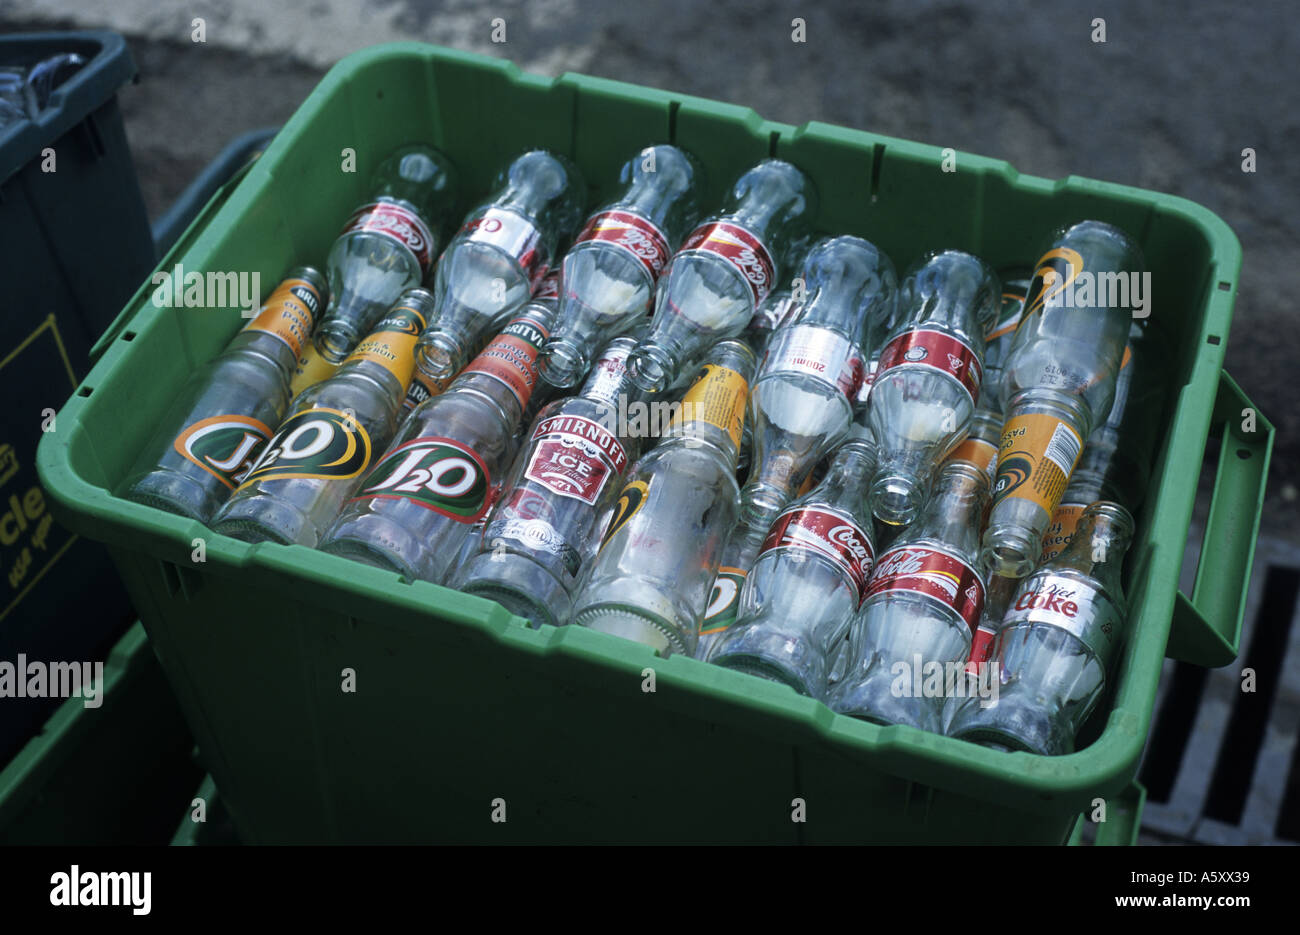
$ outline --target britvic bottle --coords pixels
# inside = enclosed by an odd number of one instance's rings
[[[747,524],[742,519],[733,529],[724,548],[700,629],[700,635],[695,654],[696,659],[706,660],[714,645],[726,629],[736,621],[739,607],[739,597],[745,581],[766,538],[767,528]]]
[[[212,520],[215,531],[251,542],[267,541],[316,547],[324,530],[396,431],[401,401],[412,373],[415,342],[433,308],[433,296],[418,286],[404,293],[365,340],[358,344],[334,375],[296,397],[290,412],[230,500]]]
[[[853,417],[853,402],[864,375],[862,341],[871,321],[892,315],[897,283],[891,261],[872,244],[859,238],[846,236],[821,240],[809,253],[800,276],[808,298],[771,337],[751,395],[750,412],[753,428],[753,468],[742,494],[742,511],[748,523],[766,528],[788,502],[813,465],[844,438]]]
[[[629,436],[618,418],[619,396],[627,394],[626,359],[636,342],[629,336],[614,339],[602,353],[578,396],[555,401],[544,409],[534,423],[531,440],[513,466],[475,554],[453,584],[461,590],[494,600],[535,624],[563,625],[569,621],[578,574],[601,536],[596,524],[623,489],[622,479],[635,456],[637,439]]]
[[[699,217],[698,197],[703,183],[703,171],[691,155],[669,144],[644,148],[624,165],[619,179],[624,188],[620,197],[591,215],[563,260],[562,293],[556,331],[545,349],[541,369],[547,380],[561,388],[579,385],[590,366],[593,350],[642,323],[653,301],[655,286],[675,247]]]
[[[978,743],[1044,755],[1072,753],[1075,737],[1103,692],[1107,672],[1123,640],[1126,608],[1120,580],[1122,563],[1133,532],[1132,516],[1120,504],[1101,500],[1084,511],[1072,542],[1058,557],[1023,580],[998,632],[993,651],[1000,689],[995,699],[969,698],[955,713],[947,733]]]
[[[887,524],[905,525],[913,521],[925,499],[933,470],[965,433],[980,391],[985,328],[992,322],[999,306],[1000,288],[995,273],[985,262],[965,252],[946,250],[928,255],[914,268],[901,287],[900,303],[907,309],[906,323],[884,343],[871,393],[867,416],[878,446],[878,461],[870,492],[875,516]]]
[[[945,465],[920,518],[880,557],[850,639],[852,663],[827,703],[838,712],[881,724],[905,724],[933,732],[942,731],[945,698],[966,688],[965,670],[973,634],[979,623],[985,597],[985,580],[975,565],[979,521],[988,497],[988,478],[982,471],[961,462]]]
[[[421,404],[404,422],[395,439],[357,489],[323,539],[321,549],[376,566],[396,570],[408,578],[442,583],[458,558],[463,540],[475,523],[487,513],[508,462],[512,437],[537,381],[536,361],[554,318],[553,303],[529,303],[454,381],[447,391]]]
[[[864,433],[856,434],[840,446],[822,483],[805,497],[797,499],[775,518],[741,592],[737,621],[718,638],[707,661],[789,685],[801,694],[824,699],[833,651],[842,639],[862,601],[876,559],[865,487],[874,463],[874,447]]]
[[[447,158],[436,150],[422,145],[407,145],[396,150],[380,164],[372,179],[370,199],[355,210],[331,248],[327,263],[331,302],[314,336],[314,346],[325,366],[339,364],[390,308],[404,290],[420,285],[438,252],[440,232],[455,201],[455,172]],[[303,368],[314,368],[318,375],[324,371],[309,358]]]
[[[195,372],[184,385],[122,486],[122,497],[206,523],[242,480],[289,405],[289,376],[327,298],[325,276],[310,267],[295,267],[268,297],[258,317],[232,339],[227,348]]]
[[[584,574],[574,606],[573,623],[646,643],[664,654],[693,652],[728,532],[736,520],[740,502],[735,467],[748,393],[755,363],[753,353],[742,341],[727,340],[714,346],[700,375],[683,400],[668,434],[634,467],[622,489],[597,554]]]
[[[780,259],[817,211],[816,196],[812,183],[797,167],[780,160],[768,158],[742,175],[731,190],[722,212],[707,219],[688,235],[659,282],[650,334],[635,351],[628,365],[633,381],[646,392],[659,392],[672,385],[689,362],[696,359],[717,340],[739,335],[781,276]]]
[[[1138,246],[1122,231],[1099,221],[1082,221],[1062,231],[1038,263],[1003,378],[1006,407],[992,511],[983,539],[982,561],[992,572],[1021,578],[1033,568],[1044,535],[1090,432],[1108,417],[1114,395],[1117,375],[1133,317],[1149,295],[1149,275],[1138,276],[1143,264]]]
[[[537,149],[517,157],[500,177],[494,195],[471,213],[438,262],[434,290],[438,302],[436,322],[420,339],[417,349],[417,369],[428,381],[446,381],[453,377],[488,337],[500,330],[508,318],[527,303],[555,260],[558,241],[571,233],[580,219],[586,185],[576,167],[567,158]]]

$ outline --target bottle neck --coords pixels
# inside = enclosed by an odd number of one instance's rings
[[[865,501],[876,463],[874,446],[867,440],[856,439],[842,444],[832,460],[827,472],[814,496],[831,502],[848,504],[855,515],[866,513]]]
[[[979,552],[979,526],[989,495],[988,477],[979,469],[962,462],[952,462],[945,467],[936,482],[930,497],[916,521],[912,532],[905,537],[909,541],[931,539],[940,541],[965,554],[973,557]]]
[[[250,356],[278,368],[287,380],[296,366],[297,356],[286,342],[275,336],[264,332],[244,330],[238,333],[230,342],[220,357],[224,358],[231,355]]]
[[[1134,527],[1132,517],[1125,508],[1111,501],[1100,501],[1089,507],[1080,518],[1072,540],[1057,558],[1048,565],[1060,569],[1071,569],[1096,581],[1118,602],[1122,597],[1120,571],[1131,540]]]
[[[392,413],[397,411],[405,394],[406,387],[401,384],[395,376],[384,367],[369,360],[353,360],[345,363],[329,378],[306,392],[320,391],[327,392],[345,386],[359,387],[364,392],[382,399],[385,408]]]

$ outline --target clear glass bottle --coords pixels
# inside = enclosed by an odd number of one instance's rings
[[[1047,755],[1061,755],[1073,752],[1075,737],[1103,692],[1108,667],[1113,663],[1123,639],[1126,605],[1120,579],[1122,564],[1134,530],[1132,516],[1119,504],[1102,500],[1085,510],[1072,543],[1055,559],[1023,580],[999,628],[992,655],[1001,686],[995,700],[970,698],[954,713],[948,735],[1001,748]]]
[[[726,340],[714,346],[698,379],[682,400],[681,411],[670,432],[636,464],[622,490],[598,551],[579,585],[573,620],[577,624],[651,645],[662,654],[693,652],[728,533],[738,517],[739,497],[735,468],[749,388],[755,365],[753,352],[742,341]]]

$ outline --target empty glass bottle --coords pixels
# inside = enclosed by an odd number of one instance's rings
[[[1005,399],[1003,393],[1003,376],[1006,360],[1013,344],[1016,331],[1022,318],[1025,298],[1030,284],[1030,273],[1026,270],[1017,268],[1000,272],[1002,290],[999,314],[994,325],[986,334],[981,389],[977,404],[977,409],[996,413],[1000,419],[1005,407]]]

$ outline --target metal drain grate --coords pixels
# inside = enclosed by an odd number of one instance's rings
[[[1139,775],[1149,794],[1143,816],[1141,842],[1231,845],[1300,843],[1300,623],[1300,549],[1279,540],[1260,539],[1243,624],[1242,653],[1234,664],[1214,671],[1166,660],[1157,698],[1153,728]],[[1255,670],[1255,692],[1243,692],[1243,669]],[[1189,594],[1194,564],[1184,572],[1183,588]],[[1189,554],[1199,553],[1199,537],[1189,545]]]

